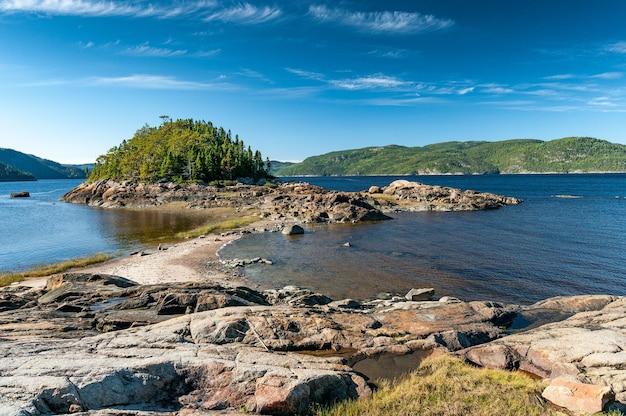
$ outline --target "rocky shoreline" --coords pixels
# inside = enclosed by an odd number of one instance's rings
[[[373,187],[363,192],[346,192],[332,191],[305,183],[282,183],[270,186],[247,185],[242,183],[235,186],[220,187],[197,184],[180,185],[171,183],[157,184],[143,184],[129,181],[121,183],[112,181],[85,182],[63,196],[62,201],[106,208],[137,208],[154,207],[183,202],[188,209],[232,208],[244,213],[254,214],[266,220],[283,220],[307,223],[315,222],[338,223],[389,219],[391,213],[403,211],[461,211],[491,209],[522,203],[517,198],[454,188],[426,185],[399,179],[385,187]]]
[[[78,272],[50,277],[43,289],[17,284],[0,290],[0,415],[93,414],[106,410],[127,415],[201,415],[221,411],[287,415],[304,411],[311,403],[370,397],[375,379],[382,374],[393,377],[414,368],[425,356],[453,352],[476,364],[487,367],[524,371],[553,383],[567,382],[593,389],[593,396],[559,403],[560,398],[550,398],[559,405],[592,412],[608,405],[618,408],[626,401],[626,372],[622,347],[626,344],[626,298],[597,295],[556,298],[525,306],[478,301],[466,302],[448,296],[436,297],[431,290],[413,290],[403,296],[361,301],[351,299],[333,300],[321,294],[293,287],[262,291],[240,286],[226,286],[209,281],[169,282],[143,285],[123,277],[104,274]]]
[[[236,271],[250,262],[221,262],[215,254],[219,247],[239,235],[300,222],[352,222],[383,219],[396,211],[488,209],[522,202],[512,198],[397,181],[388,186],[357,193],[332,192],[306,184],[284,184],[277,187],[239,186],[230,188],[102,182],[81,185],[64,197],[67,201],[105,207],[146,207],[184,201],[188,208],[228,207],[257,215],[272,224],[218,236],[206,236],[80,270],[0,289],[0,415],[23,416],[56,414],[101,415],[202,415],[252,413],[286,415],[304,411],[309,404],[370,397],[378,376],[393,377],[415,368],[425,356],[453,353],[479,366],[523,371],[546,380],[545,398],[574,412],[593,412],[608,408],[625,410],[626,394],[626,297],[595,295],[553,298],[527,306],[480,301],[466,301],[418,287],[404,294],[368,300],[336,299],[293,286],[262,291],[249,286]]]

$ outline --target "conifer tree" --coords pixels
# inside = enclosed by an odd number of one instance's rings
[[[238,177],[250,177],[256,180],[269,177],[269,165],[263,165],[260,151],[254,151],[236,135],[234,139],[231,131],[216,127],[209,122],[186,119],[173,120],[167,116],[161,116],[163,123],[157,128],[146,125],[138,130],[131,140],[123,140],[121,144],[109,150],[106,154],[99,157],[89,177],[90,180],[109,179],[118,181],[129,180],[151,183],[160,181],[191,182],[207,182],[236,179]]]

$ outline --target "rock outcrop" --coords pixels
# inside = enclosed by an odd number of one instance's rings
[[[497,195],[490,193],[483,193],[470,190],[462,190],[454,188],[426,185],[414,182],[403,180],[398,180],[381,189],[383,194],[395,197],[400,205],[404,206],[407,211],[471,211],[478,210],[493,209],[509,205],[514,205],[519,204],[521,200],[511,197]]]
[[[564,377],[582,383],[611,387],[618,402],[626,403],[626,298],[609,296],[595,295],[591,296],[560,297],[540,302],[526,309],[531,312],[533,309],[558,308],[574,315],[557,323],[551,323],[520,333],[507,336],[480,346],[475,346],[460,353],[470,361],[485,367],[522,370],[542,378],[554,379]]]
[[[372,392],[367,377],[353,368],[368,368],[367,362],[383,356],[420,357],[437,348],[456,350],[500,337],[502,330],[494,319],[515,311],[519,307],[479,302],[408,301],[404,296],[384,301],[360,302],[349,300],[335,302],[323,295],[292,287],[262,292],[242,287],[232,288],[206,283],[174,283],[159,285],[139,285],[117,276],[70,273],[49,279],[47,289],[33,290],[13,286],[0,290],[0,301],[4,308],[0,315],[0,415],[39,415],[129,408],[162,411],[200,411],[220,409],[238,409],[267,414],[292,414],[300,412],[313,402],[329,402],[367,396]]]
[[[277,220],[291,220],[304,223],[319,222],[339,223],[389,219],[388,214],[399,211],[444,211],[490,209],[522,202],[514,198],[451,188],[435,187],[401,180],[383,188],[370,188],[369,192],[346,192],[332,191],[305,183],[262,186],[240,184],[228,187],[217,187],[198,184],[142,184],[129,181],[121,183],[110,181],[99,181],[81,184],[61,198],[67,202],[78,203],[101,207],[144,207],[164,205],[175,202],[184,202],[188,208],[206,209],[220,207],[229,207],[245,212],[255,213],[262,218]]]
[[[33,290],[14,285],[0,290],[0,415],[19,416],[129,409],[187,414],[221,409],[242,410],[266,414],[292,414],[303,412],[311,403],[325,403],[371,395],[371,378],[382,373],[375,363],[386,362],[383,374],[392,377],[415,368],[421,358],[436,350],[455,351],[480,366],[523,370],[544,378],[567,377],[568,383],[593,384],[574,406],[602,406],[613,397],[626,402],[626,375],[624,351],[626,347],[626,297],[586,296],[550,299],[529,307],[480,301],[465,302],[445,296],[437,300],[411,300],[416,293],[431,291],[412,290],[406,296],[360,301],[350,299],[335,301],[321,294],[294,287],[264,291],[199,282],[139,285],[123,277],[82,273],[69,273],[50,278],[45,289]],[[547,315],[561,320],[507,336],[507,328],[515,328],[518,321],[530,322],[547,307],[560,309]],[[553,395],[564,389],[556,385],[546,393],[551,400],[561,401]]]

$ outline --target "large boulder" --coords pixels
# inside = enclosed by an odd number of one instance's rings
[[[501,338],[482,345],[472,347],[460,352],[466,359],[479,365],[496,368],[519,369],[543,378],[553,379],[562,376],[566,376],[587,384],[596,384],[612,387],[618,401],[626,403],[626,372],[623,367],[626,360],[626,297],[611,297],[595,295],[566,298],[556,298],[538,303],[535,307],[558,306],[570,311],[584,310],[562,321],[543,325],[526,331]]]
[[[609,403],[614,400],[615,397],[611,387],[583,383],[563,377],[559,377],[552,380],[549,386],[542,392],[542,397],[559,406],[567,409],[578,414],[582,413],[587,414],[602,412]]]
[[[493,209],[509,205],[515,205],[522,202],[520,199],[492,194],[446,187],[425,185],[420,183],[403,180],[396,180],[388,186],[383,188],[383,193],[389,196],[393,196],[401,202],[400,206],[405,206],[404,210],[413,211],[468,211],[489,209]]]

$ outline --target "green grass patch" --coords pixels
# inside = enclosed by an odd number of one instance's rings
[[[541,395],[545,385],[522,374],[499,370],[493,370],[473,367],[450,355],[445,355],[424,361],[419,368],[402,380],[394,382],[382,381],[379,388],[370,399],[344,402],[327,408],[315,408],[310,413],[317,416],[349,416],[418,415],[423,416],[446,415],[500,415],[558,415],[557,411],[547,406]]]
[[[115,257],[112,254],[100,253],[90,257],[73,259],[58,263],[36,266],[28,271],[20,272],[16,272],[0,273],[0,287],[10,285],[11,283],[23,281],[28,278],[41,277],[48,276],[66,271],[71,269],[85,267],[94,264],[101,263]]]
[[[192,238],[207,234],[226,231],[246,226],[260,220],[259,216],[246,216],[244,217],[230,218],[219,221],[210,222],[200,227],[187,231],[179,233],[175,236],[178,238]]]

